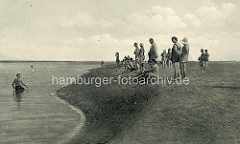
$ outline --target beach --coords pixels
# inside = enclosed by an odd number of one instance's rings
[[[0,144],[240,144],[240,55],[239,51],[240,43],[239,37],[240,33],[240,0],[140,0],[8,0],[0,0],[0,37]]]
[[[70,143],[87,143],[91,144],[102,143],[130,143],[134,144],[143,143],[226,143],[240,143],[240,116],[239,96],[240,94],[239,75],[240,66],[238,62],[233,63],[215,62],[210,62],[207,70],[201,70],[197,62],[188,62],[187,75],[190,81],[188,85],[166,84],[162,84],[154,85],[150,84],[146,85],[126,85],[115,83],[98,87],[94,85],[74,84],[62,88],[57,91],[58,96],[72,105],[82,110],[86,117],[86,122],[83,128]],[[104,67],[90,70],[89,73],[84,74],[83,77],[117,77],[122,74],[123,68],[117,71],[113,64],[109,64]],[[173,76],[173,71],[168,69],[160,69],[159,76]],[[124,76],[135,75],[136,73],[132,72]]]

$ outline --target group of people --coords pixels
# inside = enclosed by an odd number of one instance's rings
[[[207,49],[203,50],[202,48],[201,50],[201,54],[199,58],[198,58],[200,65],[201,68],[206,69],[208,61],[209,61],[209,54]]]
[[[135,42],[133,46],[134,46],[135,49],[133,53],[135,57],[134,61],[130,56],[125,56],[123,60],[121,61],[119,59],[119,55],[118,51],[115,55],[116,57],[116,67],[119,68],[121,66],[125,66],[125,71],[123,73],[129,72],[130,71],[134,71],[134,70],[138,72],[138,74],[142,74],[145,73],[145,51],[143,43],[138,44],[138,43]],[[149,59],[148,63],[152,66],[156,64],[157,62],[156,60],[158,57],[156,44],[154,43],[154,39],[152,38],[150,38],[149,41],[151,45],[150,49],[148,53]],[[120,61],[121,63],[119,64]]]
[[[165,49],[161,55],[162,59],[162,68],[164,68],[167,66],[171,69],[173,65],[174,71],[174,77],[175,79],[179,77],[184,78],[186,77],[186,67],[188,59],[189,51],[189,47],[188,40],[186,37],[181,40],[182,46],[180,44],[177,37],[173,36],[171,39],[173,43],[173,47],[168,49],[168,54]],[[126,57],[124,58],[125,72],[129,70],[139,70],[140,74],[144,73],[145,69],[144,65],[145,55],[144,45],[140,42],[140,47],[139,49],[138,43],[134,43],[135,50],[134,51],[135,61]],[[153,38],[150,38],[149,41],[151,45],[150,49],[148,53],[148,58],[149,58],[148,62],[150,65],[150,67],[156,69],[157,64],[158,52],[156,43],[155,43]],[[119,66],[119,62],[120,62],[119,58],[119,54],[118,52],[115,54],[116,58],[116,63],[117,67]],[[154,72],[156,72],[155,69]]]
[[[172,54],[171,60],[173,64],[174,72],[174,77],[175,79],[180,77],[181,78],[185,78],[186,76],[186,66],[188,61],[189,49],[189,45],[188,40],[185,36],[181,42],[183,44],[183,48],[178,41],[178,38],[175,36],[174,35],[171,39],[173,43]]]

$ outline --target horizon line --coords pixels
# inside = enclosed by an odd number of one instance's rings
[[[0,60],[0,63],[9,62],[101,62],[101,60],[87,60],[85,61],[81,60],[77,61],[71,60],[67,61],[69,60],[61,60],[63,61],[59,60]],[[217,60],[215,61],[209,61],[212,62],[240,62],[237,60]],[[196,62],[198,61],[191,60],[189,61],[187,62]],[[116,62],[114,61],[103,61],[106,62]]]

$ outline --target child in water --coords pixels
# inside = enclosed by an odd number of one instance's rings
[[[29,88],[22,82],[21,78],[21,74],[19,73],[17,73],[16,76],[18,78],[14,79],[14,80],[12,84],[12,87],[17,91],[24,91],[25,90],[24,87]]]
[[[34,73],[34,67],[35,66],[31,65],[31,72]]]

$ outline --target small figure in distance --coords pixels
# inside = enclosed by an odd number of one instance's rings
[[[31,72],[34,73],[34,67],[35,66],[31,65]]]
[[[144,73],[145,68],[144,65],[145,55],[144,54],[145,52],[143,43],[140,43],[140,49],[139,56],[140,62],[139,60],[140,70],[140,74]]]
[[[139,62],[139,58],[140,50],[138,46],[138,43],[135,42],[134,44],[135,50],[134,49],[135,61],[135,65]]]
[[[120,61],[119,56],[119,52],[117,52],[115,53],[116,59],[116,66],[117,70],[119,67],[119,63]]]
[[[12,87],[15,89],[16,93],[22,92],[26,89],[23,87],[29,88],[22,82],[21,78],[21,74],[19,73],[16,74],[16,80],[15,78],[12,84]]]
[[[204,68],[204,51],[205,50],[201,49],[201,54],[199,58],[198,58],[200,65],[201,68]]]
[[[104,61],[102,60],[101,65],[103,68],[104,64]]]
[[[165,69],[167,60],[166,57],[167,59],[167,54],[165,49],[164,48],[162,55],[161,53],[162,61],[162,69]]]
[[[169,69],[172,69],[172,52],[171,48],[168,49],[167,58],[167,64]]]
[[[205,49],[204,58],[204,69],[206,69],[208,64],[209,58],[209,54],[207,49]]]

